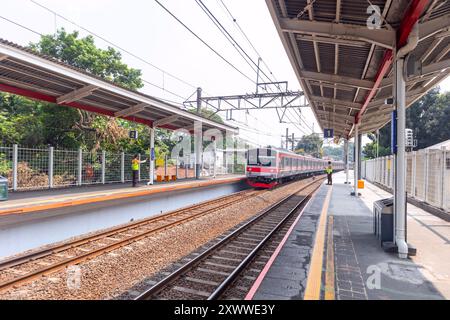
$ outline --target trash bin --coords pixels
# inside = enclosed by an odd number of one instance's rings
[[[393,198],[386,198],[374,202],[373,215],[374,213],[373,229],[375,234],[379,240],[381,246],[385,242],[393,242],[394,238],[394,226],[393,203]]]
[[[0,201],[3,201],[8,200],[8,179],[7,179],[2,176],[0,176]]]

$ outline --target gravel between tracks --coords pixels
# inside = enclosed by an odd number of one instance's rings
[[[155,273],[187,255],[238,224],[250,218],[260,211],[311,180],[307,179],[284,186],[237,204],[222,209],[208,215],[138,241],[80,264],[76,267],[54,273],[29,283],[21,285],[17,288],[0,292],[0,299],[109,299],[114,298]],[[78,286],[76,274],[79,267],[80,280]]]

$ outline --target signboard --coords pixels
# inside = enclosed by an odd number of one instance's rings
[[[138,139],[138,131],[134,130],[131,130],[129,133],[129,138],[134,139]]]
[[[395,154],[397,153],[397,114],[396,110],[394,110],[391,115],[391,151],[394,155]]]
[[[326,129],[324,129],[324,138],[333,138],[334,136],[334,129],[328,128]]]

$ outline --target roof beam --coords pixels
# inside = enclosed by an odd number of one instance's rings
[[[365,26],[359,26],[346,24],[311,21],[285,18],[280,18],[280,25],[283,32],[305,34],[310,34],[326,36],[341,37],[345,39],[352,39],[375,44],[382,47],[392,49],[395,43],[396,35],[394,30],[378,29],[370,29]]]
[[[158,120],[154,122],[154,127],[158,127],[171,123],[175,121],[179,118],[179,115],[173,115],[162,119]]]
[[[348,121],[353,122],[354,118],[354,117],[351,116],[338,114],[334,113],[331,115],[330,116],[330,112],[325,111],[321,110],[319,110],[316,112],[320,115],[324,115],[329,116],[332,118],[338,119],[340,120],[344,120]]]
[[[333,44],[338,44],[355,47],[366,47],[366,42],[353,40],[349,40],[337,38],[330,38],[326,37],[316,36],[314,38],[310,35],[307,35],[297,34],[296,37],[298,40],[309,41],[317,41],[322,43]]]
[[[310,96],[311,100],[317,102],[329,105],[343,106],[347,108],[360,109],[361,109],[362,105],[363,104],[348,101],[330,98],[323,97],[317,96]]]
[[[0,62],[8,58],[8,56],[3,54],[0,54]]]
[[[88,85],[86,86],[68,93],[57,98],[57,104],[60,104],[73,102],[81,99],[90,95],[94,90],[98,89],[98,87],[94,85]]]
[[[369,90],[373,87],[374,83],[373,81],[358,79],[360,78],[355,78],[339,75],[307,71],[301,71],[301,75],[304,79],[320,81],[332,83],[334,84],[337,83],[341,85],[347,85],[347,86]]]
[[[450,14],[448,14],[441,17],[424,22],[420,24],[419,25],[419,41],[422,41],[435,34],[444,30],[449,30],[450,22]]]
[[[144,109],[149,105],[145,103],[141,103],[136,105],[114,113],[115,117],[124,117],[136,114],[144,110]]]
[[[440,72],[448,68],[450,68],[450,59],[449,59],[438,62],[434,63],[433,63],[423,67],[422,70],[421,75],[424,75],[433,73]]]

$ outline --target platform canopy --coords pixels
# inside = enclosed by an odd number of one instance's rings
[[[422,97],[425,93],[445,79],[450,72],[450,1],[441,0],[266,0],[270,12],[283,44],[305,94],[322,129],[333,128],[335,136],[349,138],[354,134],[355,124],[359,124],[359,133],[367,133],[380,128],[390,121],[393,106],[385,101],[393,96],[393,63],[396,49],[405,46],[416,22],[418,22],[419,42],[408,58],[408,65],[412,71],[408,74],[406,91],[407,107]],[[382,18],[374,18],[374,10],[379,10]],[[370,5],[377,6],[373,10]]]
[[[214,121],[187,111],[167,102],[142,93],[124,88],[49,57],[37,54],[28,49],[5,40],[0,39],[0,91],[8,92],[34,99],[55,103],[59,105],[73,107],[109,116],[122,118],[155,127],[167,128],[173,130],[182,128],[192,131],[194,127],[194,122],[202,122],[202,130],[215,129],[237,133],[238,129],[234,127]]]

